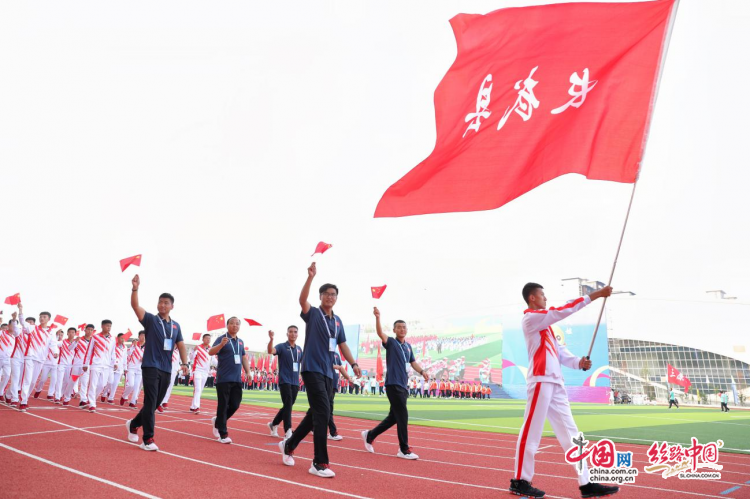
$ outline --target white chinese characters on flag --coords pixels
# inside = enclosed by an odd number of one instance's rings
[[[668,378],[669,383],[678,385],[684,387],[685,392],[686,394],[692,383],[687,376],[685,376],[679,371],[670,364],[667,364]]]
[[[451,20],[458,47],[456,60],[435,91],[437,138],[432,154],[387,190],[378,204],[375,217],[394,217],[430,213],[485,210],[497,208],[547,181],[568,173],[579,173],[590,179],[634,183],[643,153],[662,57],[674,8],[674,0],[623,3],[574,3],[503,9],[484,15],[459,14]]]

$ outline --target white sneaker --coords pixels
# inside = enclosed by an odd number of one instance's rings
[[[270,435],[275,437],[279,437],[277,430],[278,426],[274,426],[271,421],[266,425],[269,427],[270,431]]]
[[[231,444],[232,442],[231,438],[227,436],[227,437],[218,439],[218,442],[224,444]]]
[[[211,420],[212,428],[213,432],[213,436],[217,438],[220,438],[220,434],[218,430],[215,426],[216,420],[216,416],[212,417]]]
[[[286,439],[285,439],[280,442],[279,443],[279,448],[282,454],[282,459],[284,464],[288,466],[294,466],[295,462],[291,454],[289,454],[289,455],[285,453],[285,447]]]
[[[411,460],[416,460],[420,457],[419,456],[409,450],[406,454],[402,453],[400,449],[397,454],[397,457],[404,459]]]
[[[365,430],[361,433],[365,448],[368,452],[374,453],[374,449],[372,445],[371,444],[367,442],[368,431],[366,430]]]
[[[133,443],[137,443],[139,439],[138,434],[136,433],[132,433],[131,431],[130,424],[132,420],[128,420],[125,424],[127,432],[127,437],[129,441]]]
[[[342,436],[337,434],[337,435],[334,436],[329,434],[328,436],[328,440],[338,441],[343,440],[343,438]]]
[[[311,464],[309,471],[310,474],[315,475],[320,477],[329,478],[335,477],[335,472],[326,465],[324,465],[319,469],[315,467],[315,464]]]
[[[159,450],[155,443],[151,442],[152,443],[147,444],[144,442],[140,444],[140,448],[147,451],[157,451]]]
[[[286,431],[285,436],[284,438],[287,439],[291,438],[292,434],[292,430],[290,429]]]

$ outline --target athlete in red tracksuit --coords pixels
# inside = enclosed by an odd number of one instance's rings
[[[612,288],[608,286],[596,291],[588,296],[579,298],[559,308],[546,309],[546,299],[542,285],[529,283],[524,286],[522,294],[529,307],[524,313],[522,328],[528,351],[529,361],[527,380],[527,403],[524,418],[516,449],[515,477],[511,479],[510,493],[535,498],[544,497],[545,492],[531,486],[534,470],[534,460],[542,434],[545,419],[549,419],[551,426],[564,452],[573,446],[572,438],[578,436],[578,430],[572,415],[561,369],[561,365],[574,369],[588,370],[592,364],[588,358],[575,356],[557,341],[551,326],[581,309],[597,298],[611,296]],[[584,461],[579,481],[582,498],[600,497],[616,493],[620,489],[589,482],[588,470]]]

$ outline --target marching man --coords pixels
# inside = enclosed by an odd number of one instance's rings
[[[89,412],[96,412],[96,407],[97,399],[109,380],[109,374],[113,367],[115,359],[115,342],[110,333],[112,322],[109,320],[103,320],[101,324],[102,332],[93,336],[89,344],[83,364],[83,372],[89,371],[88,396],[89,408]]]
[[[32,387],[40,373],[47,354],[47,348],[51,349],[55,358],[59,357],[56,337],[52,334],[53,328],[47,325],[52,315],[48,312],[41,312],[39,316],[40,326],[34,326],[27,323],[23,324],[23,305],[18,303],[19,313],[22,323],[23,334],[27,336],[26,349],[24,353],[24,370],[22,375],[21,396],[19,410],[24,413],[28,406],[28,398]]]
[[[142,372],[141,368],[143,355],[143,350],[145,342],[145,331],[140,331],[138,337],[138,341],[133,343],[127,354],[126,375],[126,381],[124,390],[119,403],[122,407],[129,398],[129,406],[132,409],[137,409],[136,403],[139,396],[142,385]]]
[[[529,358],[529,366],[527,380],[527,403],[524,418],[516,449],[515,477],[511,479],[510,492],[517,495],[538,498],[544,497],[545,492],[530,485],[534,474],[534,461],[541,437],[545,419],[549,419],[552,428],[565,452],[573,446],[572,439],[578,435],[578,429],[572,416],[561,369],[561,365],[574,369],[589,370],[593,363],[586,357],[576,357],[557,341],[551,326],[583,308],[594,300],[612,295],[612,288],[608,286],[594,292],[588,296],[579,298],[559,308],[546,308],[546,297],[541,284],[529,283],[523,287],[522,294],[528,306],[521,323]],[[589,475],[586,463],[582,460],[582,468],[579,474],[579,488],[583,498],[600,497],[616,493],[620,488],[589,482]]]
[[[55,403],[59,404],[63,402],[64,396],[63,390],[65,386],[65,381],[70,379],[74,349],[76,345],[76,337],[77,329],[72,327],[67,329],[67,338],[61,342],[57,368],[57,374],[55,394]]]
[[[85,328],[83,337],[79,338],[76,343],[73,358],[70,378],[65,380],[63,404],[64,406],[68,405],[74,392],[74,386],[77,380],[79,383],[81,400],[78,406],[82,408],[88,406],[87,397],[87,392],[89,376],[89,372],[83,370],[83,361],[94,332],[94,326],[88,323]]]
[[[176,348],[172,353],[172,368],[170,382],[169,386],[162,402],[157,409],[159,412],[163,412],[168,406],[168,402],[172,392],[176,379],[179,374],[181,370],[181,366],[179,352]]]
[[[195,347],[191,354],[190,360],[192,364],[194,391],[193,399],[191,404],[190,411],[196,414],[200,414],[200,403],[201,395],[206,383],[210,369],[211,358],[208,353],[210,348],[209,346],[211,335],[205,333],[202,337],[202,344]]]
[[[106,393],[106,401],[111,404],[114,404],[114,399],[116,390],[122,378],[125,368],[127,350],[124,344],[124,333],[119,333],[116,338],[114,357],[114,365],[109,375],[108,385],[103,394],[101,401],[104,402]]]
[[[367,451],[374,453],[373,442],[379,435],[390,429],[393,425],[397,425],[397,433],[399,444],[399,450],[396,457],[411,460],[417,460],[419,456],[412,452],[408,442],[408,418],[407,401],[409,394],[407,387],[408,374],[407,367],[411,367],[427,381],[429,376],[416,361],[411,347],[405,340],[407,333],[407,325],[402,319],[395,322],[393,328],[396,338],[389,337],[383,331],[380,320],[380,312],[376,306],[373,311],[376,319],[376,331],[381,340],[386,351],[387,374],[385,384],[386,392],[390,405],[390,411],[386,418],[372,430],[362,432],[362,437]]]
[[[23,330],[17,317],[18,313],[14,311],[9,326],[11,334],[14,338],[14,346],[10,356],[11,372],[11,377],[6,394],[6,403],[10,403],[13,408],[18,406],[21,381],[24,368],[24,352],[26,348],[28,337],[23,334]],[[35,319],[27,317],[26,321],[33,325],[35,323]]]
[[[5,397],[6,388],[10,382],[11,374],[11,369],[10,356],[13,350],[15,343],[15,339],[8,329],[8,324],[3,323],[0,327],[0,399],[6,403],[10,402]]]
[[[289,438],[292,432],[291,428],[292,422],[292,408],[296,400],[299,389],[299,367],[303,349],[295,344],[298,336],[298,328],[290,325],[287,330],[287,341],[273,346],[274,332],[269,330],[269,341],[266,349],[269,354],[278,356],[279,380],[279,389],[283,405],[274,418],[268,425],[272,436],[279,437],[277,430],[278,425],[283,422],[284,438]]]
[[[56,333],[56,339],[55,343],[58,348],[58,356],[55,356],[52,349],[48,346],[46,349],[45,358],[40,375],[36,384],[34,398],[38,398],[49,376],[50,380],[47,392],[47,400],[51,401],[56,398],[55,393],[57,377],[57,366],[59,359],[59,349],[62,342],[63,331],[60,328]]]

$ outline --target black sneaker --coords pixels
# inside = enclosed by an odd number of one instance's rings
[[[520,479],[519,480],[511,479],[511,484],[509,490],[513,494],[521,496],[525,496],[533,498],[542,498],[545,496],[545,492],[541,490],[534,488],[528,481]]]
[[[579,487],[581,492],[582,498],[586,498],[601,497],[608,496],[616,493],[619,491],[619,487],[615,486],[607,486],[596,483],[589,482],[585,485]]]

